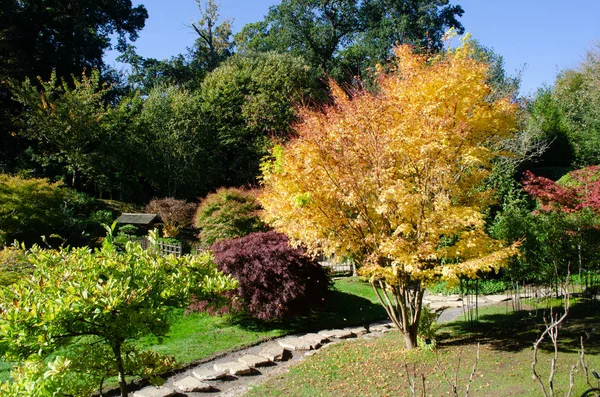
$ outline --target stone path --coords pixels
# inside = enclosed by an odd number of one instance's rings
[[[286,372],[291,366],[329,346],[344,340],[370,339],[380,337],[385,333],[396,330],[390,320],[383,320],[363,327],[323,330],[317,333],[287,336],[228,354],[220,358],[195,366],[173,376],[160,388],[148,386],[131,394],[135,397],[155,397],[186,396],[190,397],[209,396],[231,397],[243,395],[251,386],[262,383],[269,377]],[[447,322],[462,314],[463,303],[459,296],[426,295],[423,302],[435,310],[444,310],[437,322]],[[477,303],[481,306],[501,302],[510,299],[503,295],[479,296]]]
[[[263,382],[268,377],[285,372],[291,366],[316,353],[321,349],[344,340],[379,337],[385,333],[394,330],[393,325],[390,320],[383,320],[364,327],[356,327],[340,329],[324,330],[317,333],[312,333],[283,337],[232,353],[218,359],[198,365],[172,377],[160,388],[149,386],[133,393],[133,397],[164,397],[185,395],[190,397],[205,396],[238,396],[246,392],[250,386]]]

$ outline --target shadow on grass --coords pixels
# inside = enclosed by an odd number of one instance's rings
[[[479,322],[457,321],[445,324],[440,331],[440,342],[447,346],[470,344],[479,342],[487,344],[496,350],[513,352],[530,349],[535,341],[545,329],[544,316],[548,319],[549,311],[545,309],[532,309],[515,312],[486,314],[479,315]],[[598,309],[598,303],[587,300],[581,300],[572,304],[568,316],[559,331],[559,342],[561,351],[568,352],[576,352],[580,350],[580,338],[583,337],[586,354],[595,354],[600,353],[600,313]],[[540,349],[550,351],[553,347],[549,338],[540,345]]]
[[[276,329],[284,330],[290,333],[295,333],[313,331],[317,331],[325,329],[362,325],[386,318],[386,313],[382,306],[378,304],[373,304],[370,300],[348,293],[335,290],[329,292],[324,305],[321,309],[313,311],[310,315],[300,316],[271,321],[262,321],[246,315],[242,315],[232,316],[230,321],[234,324],[249,330],[261,332]]]

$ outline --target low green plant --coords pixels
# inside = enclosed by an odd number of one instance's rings
[[[429,350],[435,348],[437,344],[436,337],[438,329],[439,331],[440,326],[437,321],[441,313],[432,309],[427,305],[423,305],[419,321],[418,338],[418,346],[425,350]]]

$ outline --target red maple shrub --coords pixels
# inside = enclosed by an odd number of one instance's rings
[[[262,320],[271,320],[305,313],[321,305],[330,285],[326,270],[315,261],[306,255],[304,249],[291,247],[286,236],[271,230],[270,232],[256,232],[240,238],[220,241],[212,246],[217,266],[220,271],[230,275],[239,281],[238,293],[248,314]]]
[[[146,207],[146,212],[157,214],[162,220],[164,227],[163,231],[164,237],[176,237],[179,233],[180,229],[191,225],[196,205],[182,200],[178,200],[174,198],[168,197],[169,198],[155,199],[151,200]]]
[[[596,212],[600,212],[600,166],[591,166],[585,168],[573,171],[566,175],[557,182],[551,180],[543,177],[536,176],[529,171],[525,172],[524,177],[522,181],[524,190],[529,194],[539,200],[541,211],[548,212],[556,210],[563,212],[570,213],[578,211],[584,208],[588,208]]]

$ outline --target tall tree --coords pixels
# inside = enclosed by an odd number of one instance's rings
[[[0,73],[0,140],[2,144],[0,148],[0,167],[13,168],[19,157],[31,143],[14,132],[18,129],[11,121],[13,117],[21,112],[22,108],[12,100],[9,91],[3,84],[8,80],[24,81],[25,77],[34,81],[39,75],[44,80],[48,80],[53,72],[60,78],[68,79],[73,75],[79,76],[84,69],[90,71],[95,68],[102,71],[104,65],[102,57],[105,50],[111,48],[111,37],[117,36],[117,49],[124,50],[128,39],[133,41],[144,26],[148,14],[143,4],[133,7],[130,0],[5,0],[0,3]]]
[[[139,30],[143,28],[148,15],[144,5],[133,7],[130,0],[109,0],[105,1],[83,0],[23,0],[5,0],[0,8],[0,51],[4,54],[0,60],[0,76],[15,78],[21,80],[27,77],[33,78],[37,76],[48,79],[53,69],[59,77],[67,77],[73,74],[79,75],[83,69],[102,68],[104,64],[102,58],[104,51],[111,48],[111,36],[117,34],[117,49],[124,49],[127,40],[137,40]]]
[[[361,91],[350,98],[334,84],[335,104],[322,113],[304,109],[295,130],[299,138],[273,152],[274,159],[263,166],[265,191],[260,200],[272,225],[312,251],[353,258],[363,264],[361,273],[369,278],[389,316],[403,334],[408,348],[415,348],[424,291],[427,283],[438,278],[456,282],[459,277],[477,278],[481,272],[497,269],[516,251],[514,247],[503,248],[502,243],[487,236],[483,211],[491,202],[491,192],[482,186],[491,169],[491,160],[500,153],[492,149],[494,143],[511,135],[516,128],[516,105],[507,99],[488,100],[492,90],[487,83],[488,65],[473,59],[473,49],[467,43],[446,56],[430,58],[413,54],[409,46],[400,46],[395,52],[397,74],[383,75],[379,79],[380,91],[376,93]]]
[[[202,68],[205,72],[209,72],[216,68],[221,62],[233,53],[232,26],[232,21],[228,19],[222,21],[217,25],[220,18],[218,5],[212,0],[206,0],[206,4],[202,6],[202,0],[195,0],[201,12],[200,20],[196,23],[192,23],[192,28],[198,35],[193,48],[193,54],[196,61],[201,64]]]
[[[201,93],[203,112],[206,116],[208,123],[216,128],[223,150],[222,154],[225,168],[222,173],[222,185],[237,186],[255,181],[259,171],[260,158],[267,153],[271,138],[284,139],[291,133],[289,125],[297,118],[296,104],[305,101],[309,101],[317,83],[313,70],[306,65],[302,58],[270,52],[268,53],[249,53],[244,55],[236,54],[208,75],[203,82]]]
[[[165,196],[191,199],[205,194],[216,187],[214,181],[218,176],[222,162],[219,143],[213,127],[207,124],[201,111],[199,98],[189,91],[175,86],[157,86],[150,91],[138,120],[139,149],[144,155],[139,167],[142,175],[152,187],[155,196]]]
[[[574,162],[576,167],[600,164],[600,44],[588,52],[586,59],[577,69],[563,71],[559,76],[556,82],[555,93],[560,109],[568,126],[569,139],[574,151]]]
[[[47,82],[38,77],[39,88],[27,78],[21,85],[15,81],[8,83],[14,99],[25,109],[20,118],[21,131],[23,135],[39,144],[40,151],[35,154],[43,165],[49,165],[53,162],[65,167],[71,175],[70,183],[73,188],[79,185],[79,175],[89,173],[90,157],[97,147],[106,137],[102,128],[103,118],[108,114],[109,109],[102,99],[109,88],[101,83],[99,71],[93,70],[88,78],[84,73],[80,79],[74,78],[70,81],[59,78],[54,71]]]
[[[283,0],[281,4],[272,7],[263,22],[247,25],[236,37],[236,43],[239,49],[289,51],[295,55],[301,55],[314,67],[329,75],[348,80],[362,71],[388,61],[393,55],[392,49],[394,45],[405,43],[412,44],[427,50],[441,50],[443,33],[452,26],[462,32],[463,28],[457,18],[463,14],[461,6],[449,5],[449,0],[369,0],[365,1],[349,0]]]

